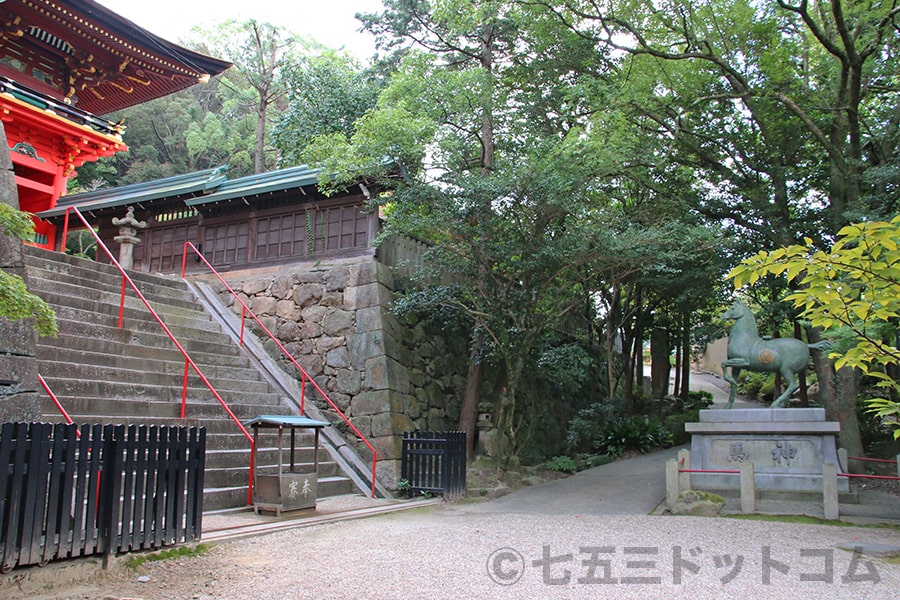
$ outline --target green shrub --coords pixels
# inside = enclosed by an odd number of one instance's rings
[[[692,410],[706,408],[713,404],[713,393],[706,391],[688,391],[688,399],[684,406],[685,410]]]
[[[866,455],[878,458],[884,458],[896,452],[893,434],[893,428],[882,419],[870,412],[868,404],[873,398],[864,396],[857,401],[857,418],[859,426],[861,441]]]
[[[672,438],[672,445],[681,445],[690,442],[691,436],[685,432],[685,423],[699,421],[699,408],[667,416],[665,420],[665,425]]]
[[[579,411],[569,422],[566,438],[566,444],[570,452],[588,454],[593,451],[594,441],[602,432],[607,423],[615,419],[620,418],[623,411],[621,405],[608,402],[599,402]]]
[[[545,468],[552,471],[567,473],[574,473],[578,470],[575,462],[571,457],[564,455],[554,457],[545,464]]]
[[[626,451],[635,450],[646,452],[654,447],[667,447],[672,445],[672,435],[665,425],[658,421],[647,417],[620,417],[605,423],[593,441],[593,450],[598,453],[619,456]]]
[[[775,374],[749,371],[742,371],[738,381],[738,386],[737,391],[743,395],[758,400],[764,400],[767,396],[774,399],[775,378]]]

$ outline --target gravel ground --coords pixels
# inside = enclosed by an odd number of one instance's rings
[[[900,589],[900,564],[839,549],[843,545],[873,544],[900,545],[900,532],[895,529],[824,526],[714,518],[657,516],[481,514],[466,510],[472,505],[453,503],[353,521],[340,522],[220,543],[206,555],[147,563],[137,574],[119,564],[98,579],[48,590],[46,578],[25,579],[20,585],[0,586],[0,598],[188,599],[428,598],[689,598],[699,600],[709,598],[896,598]]]

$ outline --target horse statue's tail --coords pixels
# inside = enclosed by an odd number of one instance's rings
[[[816,350],[830,350],[834,344],[829,340],[823,340],[812,344],[808,344],[808,348]]]

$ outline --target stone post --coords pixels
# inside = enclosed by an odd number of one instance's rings
[[[755,497],[755,483],[754,466],[752,462],[744,462],[740,464],[740,479],[741,509],[742,513],[751,514],[756,512]]]
[[[680,492],[679,487],[679,465],[677,459],[669,459],[666,463],[666,506],[671,509],[677,500]]]
[[[41,414],[34,328],[30,320],[11,321],[0,317],[0,422],[15,421],[23,422],[40,420]],[[0,266],[5,272],[22,277],[27,282],[22,241],[0,234]],[[0,201],[19,210],[19,203],[16,183],[9,151],[4,140],[0,152]],[[4,127],[0,121],[0,139],[6,140]]]
[[[125,218],[112,218],[112,224],[119,227],[119,235],[115,236],[113,240],[120,244],[119,264],[126,269],[131,269],[133,266],[133,252],[134,246],[140,244],[141,240],[137,236],[137,230],[146,228],[148,224],[144,221],[137,221],[134,216],[134,208],[129,205]]]
[[[839,501],[837,477],[837,466],[831,463],[825,463],[823,466],[822,477],[824,518],[830,520],[837,520],[839,517]]]
[[[678,469],[691,469],[691,450],[683,449],[678,452]],[[678,485],[679,492],[693,489],[692,488],[691,473],[678,473],[679,478]]]

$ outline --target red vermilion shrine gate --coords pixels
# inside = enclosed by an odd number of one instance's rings
[[[182,48],[148,32],[92,0],[4,0],[0,5],[0,112],[15,171],[21,209],[34,213],[53,208],[65,191],[67,181],[82,164],[128,149],[121,138],[124,127],[97,116],[146,102],[186,88],[224,71],[230,63]],[[36,244],[53,250],[54,224],[36,221]]]

